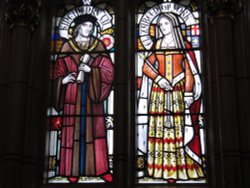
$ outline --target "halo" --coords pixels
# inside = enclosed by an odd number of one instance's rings
[[[103,31],[107,29],[112,27],[112,17],[108,12],[108,11],[100,9],[101,8],[91,6],[89,5],[83,5],[85,6],[78,7],[67,13],[61,20],[59,24],[59,36],[63,38],[68,39],[72,38],[72,35],[70,30],[71,28],[74,24],[74,19],[80,16],[85,15],[90,15],[96,18],[97,19],[97,23],[100,29],[100,31]]]
[[[166,2],[157,5],[149,9],[142,17],[139,24],[139,35],[142,43],[146,50],[150,50],[152,47],[154,42],[153,41],[150,35],[149,31],[151,23],[155,20],[155,18],[161,14],[173,13],[174,14],[178,15],[179,17],[183,19],[184,23],[188,26],[195,24],[195,19],[191,11],[185,7],[179,4],[170,2]]]

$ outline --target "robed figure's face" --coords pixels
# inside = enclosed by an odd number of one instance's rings
[[[80,35],[82,37],[87,37],[91,36],[91,35],[93,31],[93,23],[88,21],[85,22],[84,22],[79,26],[78,35]]]
[[[169,35],[167,34],[171,33],[172,27],[171,23],[166,17],[162,17],[158,22],[160,29],[163,35]]]

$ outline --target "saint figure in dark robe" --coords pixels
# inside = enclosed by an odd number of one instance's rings
[[[94,29],[96,25],[96,18],[90,15],[83,15],[75,18],[72,35],[74,36],[62,45],[61,52],[54,65],[51,77],[53,84],[54,93],[53,95],[54,107],[58,112],[62,112],[62,117],[61,139],[60,152],[59,175],[63,177],[67,177],[70,182],[76,183],[80,176],[100,177],[107,182],[112,182],[112,177],[108,164],[107,143],[104,108],[104,102],[109,95],[112,88],[112,84],[114,76],[114,70],[112,61],[102,41],[93,36]]]

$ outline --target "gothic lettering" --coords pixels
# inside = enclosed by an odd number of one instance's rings
[[[91,13],[93,9],[93,7],[91,6],[84,6],[83,9],[83,14],[82,12],[83,16],[85,14],[91,14]]]
[[[174,4],[174,11],[179,15],[185,8],[182,6],[178,4]]]
[[[164,3],[159,5],[160,8],[163,13],[166,12],[170,11],[171,9],[171,4],[169,3]]]

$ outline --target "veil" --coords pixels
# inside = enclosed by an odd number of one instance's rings
[[[180,28],[180,24],[176,16],[172,13],[167,13],[169,14],[161,14],[157,19],[157,26],[158,26],[157,30],[158,30],[157,34],[157,38],[161,38],[163,35],[160,30],[159,27],[159,21],[163,18],[165,18],[169,20],[172,26],[171,27],[173,35],[174,40],[176,45],[177,45],[176,48],[179,49],[186,49],[185,41]]]
[[[137,119],[138,151],[138,155],[142,155],[147,153],[147,141],[148,123],[149,119],[148,114],[148,104],[150,96],[151,86],[152,88],[153,81],[146,76],[144,74],[142,78],[142,83],[139,95],[138,102],[138,107],[137,111],[138,111]],[[166,14],[162,14],[158,16],[156,21],[158,26],[156,32],[157,38],[160,39],[164,35],[160,32],[158,21],[164,17],[168,19],[172,24],[172,29],[174,40],[176,44],[176,49],[177,49],[184,54],[192,70],[192,72],[197,74],[198,70],[197,63],[193,51],[189,51],[191,45],[185,40],[180,27],[180,23],[177,17],[172,13],[168,13]],[[198,111],[200,105],[200,101],[194,101],[193,107],[189,109],[185,118],[185,129],[184,133],[187,133],[184,140],[185,144],[185,150],[190,157],[200,164],[202,163],[200,156],[200,151],[194,152],[193,145],[199,144],[199,139],[198,141],[197,135],[194,135],[194,130],[193,123],[197,117],[189,114]],[[141,173],[137,174],[143,176],[143,172],[139,172]]]

